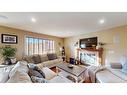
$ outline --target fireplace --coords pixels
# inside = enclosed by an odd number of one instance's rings
[[[90,53],[86,52],[88,53],[84,52],[81,52],[83,53],[80,53],[80,60],[82,64],[89,65],[97,65],[95,66],[99,65],[98,58],[96,55],[97,54]]]
[[[93,65],[97,66],[101,64],[102,64],[102,53],[103,49],[78,49],[78,59],[79,59],[81,64],[88,65]]]

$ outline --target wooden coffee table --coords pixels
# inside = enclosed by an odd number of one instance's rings
[[[73,66],[73,68],[70,68],[68,67],[69,63],[61,63],[56,65],[56,69],[58,74],[59,73],[59,71],[62,71],[60,73],[63,73],[63,76],[64,74],[67,75],[65,77],[68,77],[69,76],[72,77],[72,79],[74,78],[76,83],[82,83],[85,80],[85,72],[87,68],[86,67],[81,67],[81,66],[75,65]],[[65,74],[66,73],[66,74]]]

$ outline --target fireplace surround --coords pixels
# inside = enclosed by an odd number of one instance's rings
[[[80,62],[79,61],[80,64],[89,65],[93,65],[97,66],[102,64],[103,60],[103,56],[102,58],[103,52],[103,48],[96,49],[94,48],[87,48],[83,49],[79,48],[77,50],[77,55],[78,59]]]

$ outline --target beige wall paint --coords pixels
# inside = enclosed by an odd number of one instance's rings
[[[0,35],[1,35],[2,34],[6,34],[17,35],[18,37],[18,44],[2,44],[1,41],[0,42],[0,47],[7,45],[11,45],[13,47],[17,48],[17,51],[16,56],[19,61],[22,57],[23,55],[24,57],[24,52],[25,52],[24,48],[25,42],[25,36],[37,37],[41,38],[50,39],[55,41],[55,49],[57,54],[61,53],[59,51],[59,47],[60,47],[59,43],[60,43],[62,47],[63,45],[63,38],[59,38],[54,36],[52,36],[41,34],[31,32],[17,29],[13,28],[6,27],[2,26],[0,26]],[[0,41],[1,40],[1,36],[0,36]],[[1,61],[2,59],[3,58],[0,59]]]
[[[127,55],[127,25],[123,26],[122,26],[106,30],[90,33],[89,33],[82,35],[66,38],[64,39],[64,43],[67,59],[68,61],[70,57],[75,57],[76,55],[74,44],[78,41],[80,40],[78,39],[93,37],[97,36],[99,41],[99,42],[103,42],[107,44],[104,47],[103,45],[104,51],[104,55],[103,53],[104,61],[105,62],[102,62],[107,64],[111,62],[120,62],[120,57],[123,55]],[[117,42],[114,43],[113,41],[114,37],[118,39],[119,42],[115,43]]]

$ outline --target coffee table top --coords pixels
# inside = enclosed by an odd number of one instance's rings
[[[61,64],[57,64],[56,67],[57,67],[69,73],[70,73],[75,76],[78,77],[83,73],[84,73],[84,72],[86,69],[87,68],[75,65],[74,66],[73,68],[69,68],[68,65],[70,64],[66,63],[59,63]]]

